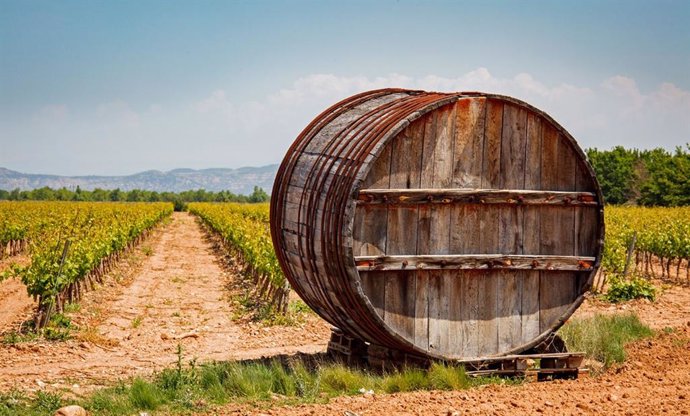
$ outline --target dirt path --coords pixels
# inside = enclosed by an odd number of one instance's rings
[[[31,311],[34,305],[33,301],[27,294],[26,287],[18,280],[13,278],[0,282],[0,333],[12,328],[13,324],[31,315]],[[19,255],[0,261],[0,272],[7,270],[14,264],[21,265],[25,265],[29,263],[30,259],[26,256]]]
[[[3,364],[0,390],[13,387],[36,388],[45,383],[56,388],[70,388],[77,393],[102,383],[133,375],[143,375],[172,365],[177,359],[177,345],[182,345],[185,362],[196,357],[201,361],[252,358],[279,353],[315,352],[324,350],[329,332],[327,326],[314,317],[303,326],[263,328],[247,324],[241,325],[231,320],[233,313],[225,287],[232,277],[220,265],[208,240],[193,217],[185,213],[175,213],[171,222],[138,249],[135,255],[141,258],[138,264],[114,277],[124,284],[112,284],[89,294],[81,303],[81,312],[76,315],[75,322],[82,328],[77,339],[59,343],[22,343],[11,346],[0,346],[0,360]]]

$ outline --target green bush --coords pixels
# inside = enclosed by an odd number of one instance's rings
[[[616,277],[611,279],[609,287],[604,297],[609,301],[615,303],[637,299],[647,299],[651,301],[654,301],[656,294],[656,289],[652,283],[645,279],[634,277],[628,280],[621,278]]]

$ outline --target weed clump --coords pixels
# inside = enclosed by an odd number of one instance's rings
[[[596,315],[591,318],[571,321],[567,323],[560,329],[559,333],[571,351],[584,351],[587,356],[600,362],[607,368],[613,364],[623,362],[626,357],[624,347],[627,343],[640,339],[652,336],[653,332],[650,328],[642,323],[637,315],[631,313],[622,315]]]

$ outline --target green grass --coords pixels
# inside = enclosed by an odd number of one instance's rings
[[[242,362],[221,362],[198,365],[194,362],[184,363],[179,349],[176,367],[162,371],[149,380],[137,378],[95,392],[83,399],[67,400],[59,396],[44,395],[32,398],[19,395],[0,397],[0,415],[24,415],[47,414],[58,405],[79,404],[92,414],[105,415],[128,415],[142,412],[184,414],[207,411],[229,402],[236,402],[259,406],[324,402],[335,396],[363,394],[362,392],[388,393],[421,390],[442,390],[463,389],[485,384],[507,382],[497,378],[469,378],[462,368],[435,363],[429,370],[409,368],[390,373],[380,374],[361,369],[353,369],[341,364],[310,357],[303,360],[291,358]]]
[[[78,303],[66,303],[63,308],[65,314],[78,313],[81,309],[81,305]]]
[[[134,329],[138,328],[141,324],[143,320],[144,319],[140,316],[138,316],[134,318],[131,323],[131,327]]]
[[[613,364],[623,362],[626,357],[624,346],[628,343],[640,339],[652,336],[653,332],[650,328],[642,323],[637,315],[631,314],[603,315],[596,315],[591,318],[569,321],[558,331],[570,351],[581,351],[586,353],[587,357],[601,362],[606,369]]]

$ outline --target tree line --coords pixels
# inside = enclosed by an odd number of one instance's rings
[[[607,203],[617,205],[670,206],[679,206],[690,205],[690,144],[684,148],[678,147],[672,152],[659,148],[649,150],[627,149],[619,145],[610,150],[587,149],[586,154],[595,171]],[[185,202],[264,202],[269,200],[269,195],[261,188],[255,186],[251,195],[241,195],[226,191],[213,192],[202,189],[179,192],[159,192],[135,189],[131,191],[95,189],[91,191],[83,190],[78,187],[73,191],[63,187],[55,190],[48,187],[22,191],[18,189],[10,191],[0,189],[0,200],[44,200],[89,201],[174,202],[178,210]]]
[[[627,149],[621,146],[617,146],[610,150],[586,149],[587,156],[595,171],[607,203],[619,205],[623,204],[649,206],[679,206],[690,205],[690,144],[683,148],[678,146],[672,153],[661,148],[649,150]]]
[[[86,201],[103,202],[108,201],[115,202],[119,201],[128,202],[174,202],[176,210],[182,210],[186,202],[235,202],[252,203],[265,202],[269,200],[269,196],[262,188],[255,186],[252,193],[248,195],[236,194],[226,190],[215,192],[201,189],[178,192],[161,192],[135,189],[127,191],[118,189],[108,190],[97,188],[93,190],[82,190],[78,185],[74,191],[63,187],[55,190],[49,187],[44,187],[31,190],[24,190],[16,189],[9,191],[0,189],[0,200],[14,200],[18,201],[25,200],[52,201]]]

